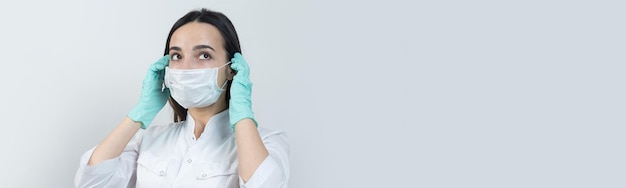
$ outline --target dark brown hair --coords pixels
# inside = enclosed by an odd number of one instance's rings
[[[234,57],[234,54],[238,52],[241,53],[240,43],[235,29],[231,21],[223,14],[219,12],[209,10],[202,8],[204,9],[191,11],[179,19],[172,27],[167,38],[164,55],[169,54],[169,48],[171,37],[176,30],[187,23],[198,22],[210,24],[214,26],[219,30],[224,42],[224,48],[226,51],[226,55],[228,60]],[[187,110],[179,104],[170,96],[169,101],[170,105],[173,109],[174,113],[174,122],[186,121]],[[226,95],[228,101],[230,98],[230,90],[231,82],[227,82]]]

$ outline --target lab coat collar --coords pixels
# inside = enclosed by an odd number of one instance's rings
[[[204,131],[198,139],[198,141],[207,141],[209,145],[212,143],[217,144],[221,143],[232,135],[231,129],[229,125],[229,116],[228,109],[223,111],[216,114],[211,117],[205,126]],[[195,126],[195,122],[192,116],[188,112],[186,120],[184,124],[185,134],[188,135],[188,138],[191,139],[195,138],[194,133]]]

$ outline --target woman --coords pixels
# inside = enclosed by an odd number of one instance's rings
[[[83,155],[75,179],[76,187],[273,187],[286,187],[289,175],[288,148],[285,132],[258,128],[251,107],[251,83],[249,79],[249,69],[247,63],[240,54],[241,50],[235,28],[227,17],[221,13],[203,9],[198,11],[192,11],[181,18],[173,25],[166,42],[165,55],[151,66],[143,82],[142,91],[139,103],[131,110],[126,118],[97,146]],[[174,113],[174,122],[167,125],[150,125],[155,116],[164,106],[168,98]]]

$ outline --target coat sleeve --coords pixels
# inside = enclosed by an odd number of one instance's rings
[[[288,158],[289,152],[289,148],[286,134],[282,131],[272,131],[260,128],[259,131],[262,137],[263,142],[269,154],[267,158],[262,162],[248,181],[244,185],[243,179],[239,176],[240,188],[288,188],[289,170],[289,163]]]
[[[137,162],[139,144],[141,143],[141,138],[144,130],[139,130],[124,149],[120,156],[102,162],[96,165],[87,165],[88,162],[95,148],[90,149],[81,156],[79,167],[76,174],[74,182],[75,186],[80,188],[85,187],[135,187]]]

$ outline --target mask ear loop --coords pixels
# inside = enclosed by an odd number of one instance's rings
[[[224,84],[220,87],[221,90],[225,90],[225,86],[227,85],[228,81],[229,80],[225,80]],[[224,67],[229,64],[231,64],[230,60],[229,62],[228,62],[222,66],[217,69],[220,69]]]
[[[231,64],[230,60],[229,62],[228,62],[225,64],[219,67],[218,69],[220,69],[224,67],[229,64]]]

